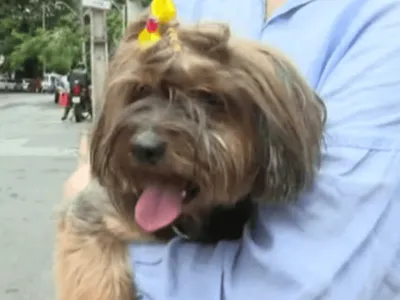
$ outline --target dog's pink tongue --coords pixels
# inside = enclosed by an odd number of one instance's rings
[[[181,191],[171,188],[156,186],[150,186],[143,191],[137,202],[135,210],[135,217],[138,224],[142,229],[148,232],[154,232],[171,224],[181,213],[181,206],[182,200]]]

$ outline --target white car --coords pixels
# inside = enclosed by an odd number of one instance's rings
[[[42,80],[41,84],[42,92],[48,93],[52,92],[52,83],[48,76],[47,77],[46,75],[44,80]]]
[[[42,92],[49,93],[54,93],[56,90],[56,81],[59,81],[61,76],[59,74],[53,73],[46,73],[48,74],[44,74],[44,76],[42,82],[41,81]]]
[[[12,91],[16,90],[16,82],[14,80],[10,79],[8,79],[8,90],[12,90]]]
[[[4,78],[0,78],[0,90],[10,91],[14,91],[16,88],[16,82],[11,79]]]
[[[30,83],[30,80],[28,79],[24,79],[20,80],[20,81],[16,83],[15,90],[21,92],[28,92]]]
[[[0,90],[7,90],[7,79],[3,78],[0,78]]]
[[[23,79],[22,82],[22,90],[24,91],[28,91],[30,83],[30,80],[28,79]]]

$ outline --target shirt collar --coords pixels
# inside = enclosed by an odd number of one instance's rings
[[[300,7],[308,4],[317,0],[287,0],[285,4],[284,4],[278,9],[276,11],[271,17],[269,20],[270,21],[279,17],[291,11]],[[265,2],[268,0],[262,0],[263,3],[265,8]]]

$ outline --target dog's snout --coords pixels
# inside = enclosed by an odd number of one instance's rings
[[[134,157],[139,161],[143,163],[155,164],[159,162],[164,156],[166,151],[166,144],[159,135],[155,132],[151,130],[147,130],[142,132],[135,136],[132,142],[132,149]]]

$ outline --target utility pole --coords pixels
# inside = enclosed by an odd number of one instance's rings
[[[122,6],[121,4],[121,9],[120,14],[121,12],[122,28],[122,35],[120,36],[124,36],[124,35],[127,25],[127,7],[124,3]]]
[[[108,67],[108,41],[107,32],[106,13],[111,7],[111,2],[107,0],[83,0],[83,6],[88,6],[91,10],[91,32],[90,36],[91,46],[91,67],[92,89],[93,113],[95,122],[98,118],[102,108],[104,100],[104,85],[106,74]]]
[[[46,4],[42,4],[42,28],[44,32],[46,29]],[[46,71],[46,63],[44,60],[43,65],[43,78]],[[45,57],[44,59],[46,59]]]
[[[85,17],[83,4],[80,0],[79,3],[79,17],[81,33],[81,40],[82,38],[81,48],[82,62],[84,65],[86,69],[88,69],[86,47],[85,28],[84,15]]]
[[[91,13],[91,58],[92,94],[94,119],[97,119],[102,108],[104,100],[104,94],[103,96],[105,78],[108,67],[108,41],[107,36],[106,13],[105,11],[97,9],[93,9]]]
[[[137,18],[140,14],[142,12],[143,8],[139,1],[137,0],[126,0],[127,18],[127,23],[131,22],[137,19]]]

